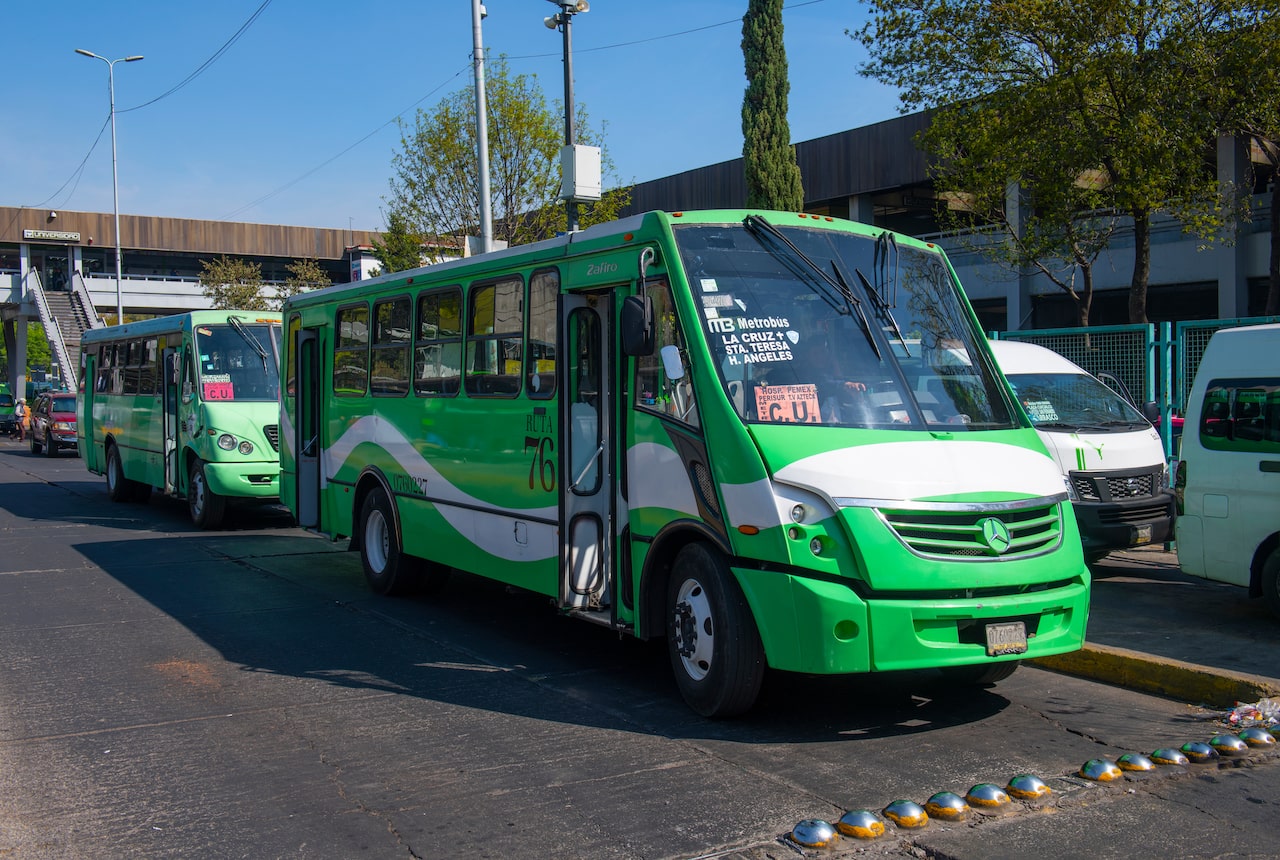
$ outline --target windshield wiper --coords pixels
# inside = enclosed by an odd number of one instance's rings
[[[768,250],[781,260],[790,261],[795,268],[799,268],[809,276],[807,280],[813,290],[825,299],[833,309],[842,314],[857,314],[865,334],[878,359],[883,359],[873,334],[870,324],[862,310],[861,303],[843,280],[843,276],[836,270],[839,281],[834,279],[778,229],[764,218],[757,215],[747,215],[743,222],[744,228],[760,242],[761,246]],[[785,258],[775,252],[760,237],[761,232],[784,245],[795,257]],[[843,299],[844,303],[837,303],[831,294],[831,289]],[[803,266],[796,266],[794,261],[799,261]]]
[[[855,268],[855,272],[867,293],[881,310],[883,317],[887,319],[893,329],[898,340],[902,345],[907,357],[911,357],[909,347],[889,306],[881,295],[873,289],[867,278],[859,269]]]
[[[258,353],[266,369],[268,362],[268,353],[256,337],[243,323],[240,318],[234,315],[229,315],[227,319],[232,328]]]

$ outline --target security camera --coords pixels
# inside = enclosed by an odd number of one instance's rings
[[[50,211],[48,215],[48,220],[54,220],[58,217],[58,213],[55,211]]]

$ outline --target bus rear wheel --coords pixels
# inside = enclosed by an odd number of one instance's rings
[[[382,489],[378,488],[367,494],[361,505],[359,519],[361,530],[361,556],[364,573],[369,587],[377,594],[390,596],[410,594],[421,585],[424,562],[404,554],[390,500]]]
[[[695,543],[686,547],[677,555],[668,589],[667,618],[667,636],[669,656],[678,688],[688,705],[702,716],[716,718],[735,716],[748,710],[754,704],[762,685],[765,663],[763,648],[751,610],[731,571],[720,554],[703,544]]]
[[[116,445],[108,444],[106,450],[105,474],[109,498],[114,502],[128,502],[136,499],[136,494],[134,482],[124,476],[122,462]]]
[[[219,527],[225,512],[226,498],[210,489],[202,460],[193,461],[189,475],[187,498],[191,520],[198,527],[204,529],[213,529]]]

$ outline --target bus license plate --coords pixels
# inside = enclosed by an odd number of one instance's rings
[[[1027,652],[1027,640],[1024,622],[1018,622],[994,623],[986,625],[987,655],[992,656],[998,656],[1014,654],[1021,654]]]
[[[1135,545],[1150,543],[1152,539],[1152,527],[1149,523],[1136,527],[1136,538],[1134,542]]]

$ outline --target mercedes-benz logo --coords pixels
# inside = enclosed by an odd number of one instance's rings
[[[1011,545],[1011,537],[1008,527],[999,519],[992,517],[988,517],[981,520],[979,524],[982,532],[982,539],[991,555],[1000,555],[1008,551]]]

